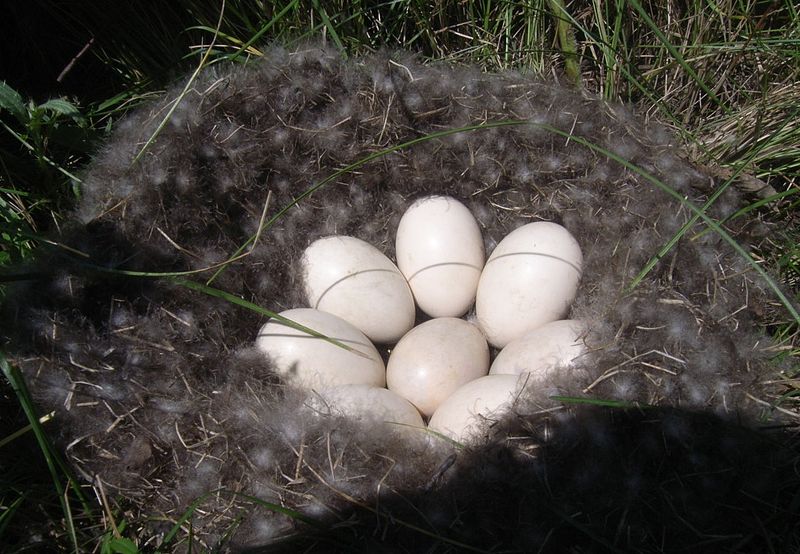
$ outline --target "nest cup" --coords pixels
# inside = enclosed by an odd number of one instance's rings
[[[412,549],[438,544],[505,545],[522,549],[576,539],[552,513],[520,508],[522,494],[551,490],[549,500],[595,498],[599,490],[619,492],[619,479],[628,483],[618,502],[630,502],[653,484],[654,460],[666,455],[657,437],[680,444],[688,457],[700,437],[715,436],[713,453],[738,451],[747,469],[764,463],[749,431],[727,427],[726,418],[761,417],[770,377],[778,372],[758,323],[770,302],[765,286],[720,236],[695,226],[632,291],[627,287],[654,254],[693,216],[686,207],[602,151],[608,151],[666,184],[689,202],[701,204],[711,191],[709,179],[684,160],[663,127],[637,119],[630,111],[518,73],[485,74],[474,68],[422,63],[409,54],[383,54],[345,61],[336,51],[309,46],[292,52],[277,48],[244,67],[212,67],[180,101],[161,132],[136,163],[131,163],[176,99],[176,92],[122,120],[86,175],[81,201],[58,240],[88,255],[91,265],[57,249],[40,262],[54,277],[18,289],[7,307],[10,347],[42,409],[57,411],[59,438],[79,475],[115,493],[127,507],[174,522],[201,496],[200,509],[193,513],[193,540],[201,547],[257,548],[296,533],[314,545],[348,546],[347,523],[374,543]],[[388,441],[385,428],[309,411],[304,393],[283,384],[253,342],[266,316],[167,279],[132,277],[125,272],[181,272],[215,267],[239,252],[247,255],[227,266],[186,277],[204,281],[214,275],[212,286],[275,312],[305,305],[298,263],[306,246],[320,237],[337,233],[363,239],[393,258],[394,236],[402,213],[416,198],[432,194],[453,196],[469,207],[480,223],[487,253],[511,230],[535,220],[560,223],[576,237],[584,254],[583,276],[569,316],[589,325],[588,354],[533,392],[517,399],[507,415],[487,422],[481,440],[466,450],[406,434]],[[612,400],[658,407],[643,415],[579,408],[552,399],[554,395]],[[650,521],[629,515],[628,547],[658,543]],[[730,231],[745,245],[759,241],[767,230],[762,224],[736,221]],[[543,489],[542,459],[566,459],[558,471],[563,489]],[[712,217],[725,218],[742,204],[731,189],[710,209]],[[631,447],[632,435],[645,445],[622,476],[614,455]],[[296,203],[303,193],[350,164],[411,141],[340,174]],[[416,141],[430,134],[509,119],[526,123],[473,129]],[[335,543],[315,543],[319,527],[336,523]],[[149,524],[145,533],[159,537],[171,524]],[[674,466],[689,474],[698,469],[679,457]],[[583,458],[567,455],[577,449],[596,454]]]

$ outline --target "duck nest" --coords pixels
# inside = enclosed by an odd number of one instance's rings
[[[9,292],[4,321],[11,351],[42,411],[56,411],[52,429],[77,473],[120,507],[144,545],[159,545],[178,520],[185,530],[171,539],[170,548],[348,551],[665,551],[688,548],[757,551],[798,547],[797,499],[796,447],[755,425],[776,415],[770,407],[778,394],[774,343],[763,333],[764,319],[776,303],[765,282],[719,233],[709,231],[688,205],[701,206],[717,189],[715,182],[684,159],[666,128],[635,116],[630,110],[518,72],[487,74],[473,67],[422,63],[412,55],[391,52],[347,61],[336,51],[310,46],[290,52],[276,47],[246,66],[212,66],[180,97],[177,90],[123,119],[86,173],[79,205],[53,240],[59,244],[41,255],[34,268],[43,276]],[[563,224],[579,242],[584,256],[582,280],[568,317],[584,321],[590,330],[588,354],[550,378],[546,394],[521,394],[506,413],[487,419],[478,440],[465,445],[308,410],[306,393],[282,381],[268,357],[254,348],[255,335],[268,316],[231,301],[232,296],[276,312],[305,305],[299,261],[306,246],[322,236],[337,234],[362,238],[392,258],[398,220],[414,199],[431,194],[452,196],[468,206],[479,222],[488,253],[509,231],[532,221]],[[726,231],[745,247],[756,245],[770,232],[767,223],[741,218],[729,221]],[[705,212],[720,222],[744,204],[730,187]],[[635,287],[633,281],[657,253],[661,256]],[[688,223],[688,231],[669,249],[661,249]]]

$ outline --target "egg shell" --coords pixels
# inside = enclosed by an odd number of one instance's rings
[[[582,271],[582,253],[578,243],[568,230],[560,225],[549,222],[534,222],[518,228],[505,237],[497,246],[490,256],[481,275],[477,291],[476,304],[476,315],[478,323],[493,346],[501,348],[513,340],[544,324],[564,317],[576,295]]]
[[[458,389],[440,405],[431,418],[428,425],[430,429],[460,442],[465,443],[478,438],[490,420],[502,415],[512,404],[526,383],[526,376],[510,375],[488,375],[465,384]]]
[[[387,389],[364,385],[353,384],[333,387],[320,390],[317,398],[312,399],[311,405],[322,413],[340,414],[366,422],[373,422],[404,425],[421,428],[425,427],[422,417],[415,407],[405,399]]]
[[[311,307],[333,314],[351,323],[376,343],[394,343],[413,326],[415,319],[415,307],[412,293],[405,278],[392,261],[375,247],[362,240],[347,236],[331,236],[315,241],[306,249],[301,261],[306,297]]]
[[[439,405],[463,384],[487,374],[490,360],[488,345],[480,330],[472,324],[457,318],[437,318],[421,324],[413,329],[402,338],[391,352],[387,365],[387,387],[409,401],[426,416],[432,415]]]
[[[509,343],[496,357],[490,368],[490,374],[515,374],[530,373],[533,379],[538,381],[546,378],[553,369],[570,367],[576,359],[587,351],[583,338],[587,330],[586,324],[577,320],[558,320],[544,325]]]
[[[374,346],[363,333],[347,322],[329,313],[307,308],[299,308],[285,311],[277,314],[351,347],[353,352],[320,338],[294,328],[276,319],[271,319],[260,329],[255,345],[272,360],[278,373],[292,385],[314,389],[347,384],[365,384],[378,387],[385,387],[385,367],[380,355]]]
[[[406,211],[400,221],[396,236],[396,248],[397,264],[410,286],[417,304],[421,310],[432,317],[458,317],[467,312],[474,302],[478,283],[485,259],[484,247],[479,226],[469,209],[456,199],[444,196],[428,196],[415,201]]]

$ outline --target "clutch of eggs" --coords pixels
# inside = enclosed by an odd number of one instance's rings
[[[300,263],[306,299],[310,307],[285,311],[262,327],[255,345],[272,359],[277,371],[287,382],[313,391],[312,407],[319,413],[341,413],[360,420],[369,419],[421,428],[428,417],[430,429],[463,443],[479,436],[482,423],[507,409],[524,388],[544,383],[552,372],[569,366],[586,351],[583,338],[588,330],[583,322],[564,319],[576,295],[582,269],[581,247],[566,228],[551,222],[536,222],[521,226],[502,239],[486,261],[479,225],[467,207],[453,197],[431,196],[416,200],[401,217],[396,236],[397,265],[368,242],[349,236],[329,236],[315,241],[306,249]],[[386,366],[373,343],[394,345]],[[433,318],[414,328],[416,307]],[[475,304],[476,325],[460,318]],[[490,365],[489,345],[501,350]]]

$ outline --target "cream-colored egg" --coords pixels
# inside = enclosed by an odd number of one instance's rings
[[[392,343],[398,340],[413,326],[415,318],[415,307],[412,293],[405,278],[394,263],[376,248],[362,240],[347,236],[332,236],[317,240],[306,249],[301,261],[306,295],[310,307],[334,314],[355,326],[376,343]]]
[[[411,402],[426,416],[430,416],[443,401],[462,385],[487,374],[489,366],[489,352],[487,342],[477,327],[463,320],[454,318],[436,318],[417,326],[404,336],[391,352],[387,365],[387,384],[388,388]]]
[[[429,196],[416,201],[406,211],[400,221],[396,237],[396,251],[398,266],[408,281],[418,306],[427,314],[433,317],[457,317],[465,314],[474,302],[479,279],[485,260],[484,247],[478,223],[468,208],[454,198],[443,196]]]
[[[513,231],[500,242],[490,256],[481,275],[477,291],[476,314],[478,322],[492,345],[501,348],[513,340],[544,324],[564,317],[576,295],[582,271],[582,253],[578,243],[568,230],[558,224],[547,222],[535,222],[523,226]]]
[[[364,334],[346,321],[326,312],[307,308],[283,311],[279,315],[342,343],[353,350],[348,350],[305,332],[296,329],[276,319],[270,319],[261,329],[256,340],[256,347],[271,358],[279,374],[290,383],[302,387],[315,389],[346,384],[364,384],[380,387],[385,386],[385,367],[380,355],[374,346]]]
[[[489,422],[502,415],[512,404],[527,381],[526,376],[510,375],[487,375],[462,386],[441,404],[429,421],[429,428],[462,443],[478,438]]]
[[[538,381],[546,378],[554,368],[567,368],[587,350],[583,338],[587,330],[586,326],[583,322],[575,320],[558,320],[541,326],[508,344],[496,357],[490,368],[490,374],[515,374],[530,373],[532,379]]]
[[[398,424],[397,427],[406,426],[421,428],[425,427],[422,417],[415,407],[405,399],[387,389],[364,385],[353,384],[333,387],[320,390],[318,396],[318,401],[312,402],[312,407],[324,414],[330,413],[343,415],[357,419],[367,423],[379,423]]]

